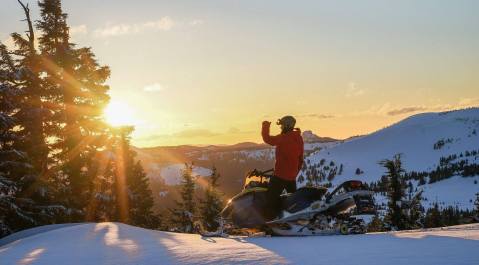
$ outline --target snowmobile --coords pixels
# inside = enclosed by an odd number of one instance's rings
[[[302,187],[293,193],[281,195],[281,213],[275,219],[268,218],[268,210],[267,194],[269,181],[273,170],[263,171],[254,170],[247,174],[242,192],[230,199],[225,207],[220,213],[218,221],[220,225],[218,230],[214,232],[199,231],[203,236],[216,236],[227,235],[239,230],[249,229],[253,231],[267,231],[273,235],[290,236],[322,235],[331,234],[357,234],[366,232],[367,226],[365,218],[375,213],[373,194],[361,181],[355,180],[345,181],[329,193],[326,187]]]

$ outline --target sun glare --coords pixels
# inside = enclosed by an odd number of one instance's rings
[[[104,110],[104,116],[107,122],[112,125],[114,126],[135,125],[136,118],[135,120],[134,116],[134,112],[132,108],[126,104],[122,102],[111,101],[109,104]]]

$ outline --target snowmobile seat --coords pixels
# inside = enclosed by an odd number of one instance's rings
[[[304,209],[311,205],[315,201],[321,200],[326,193],[328,188],[321,187],[315,188],[317,187],[302,187],[295,192],[287,196],[283,197],[282,205],[282,209],[290,213],[294,213]]]

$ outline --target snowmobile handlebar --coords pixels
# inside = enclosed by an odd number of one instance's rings
[[[261,175],[269,175],[269,173],[273,173],[274,171],[273,167],[272,169],[267,170],[262,172],[257,172]]]

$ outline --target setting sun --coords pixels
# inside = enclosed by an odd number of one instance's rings
[[[134,116],[134,110],[128,105],[122,102],[113,101],[105,108],[104,112],[104,116],[107,122],[112,125],[115,126],[130,125],[134,125],[136,124],[136,120]]]

